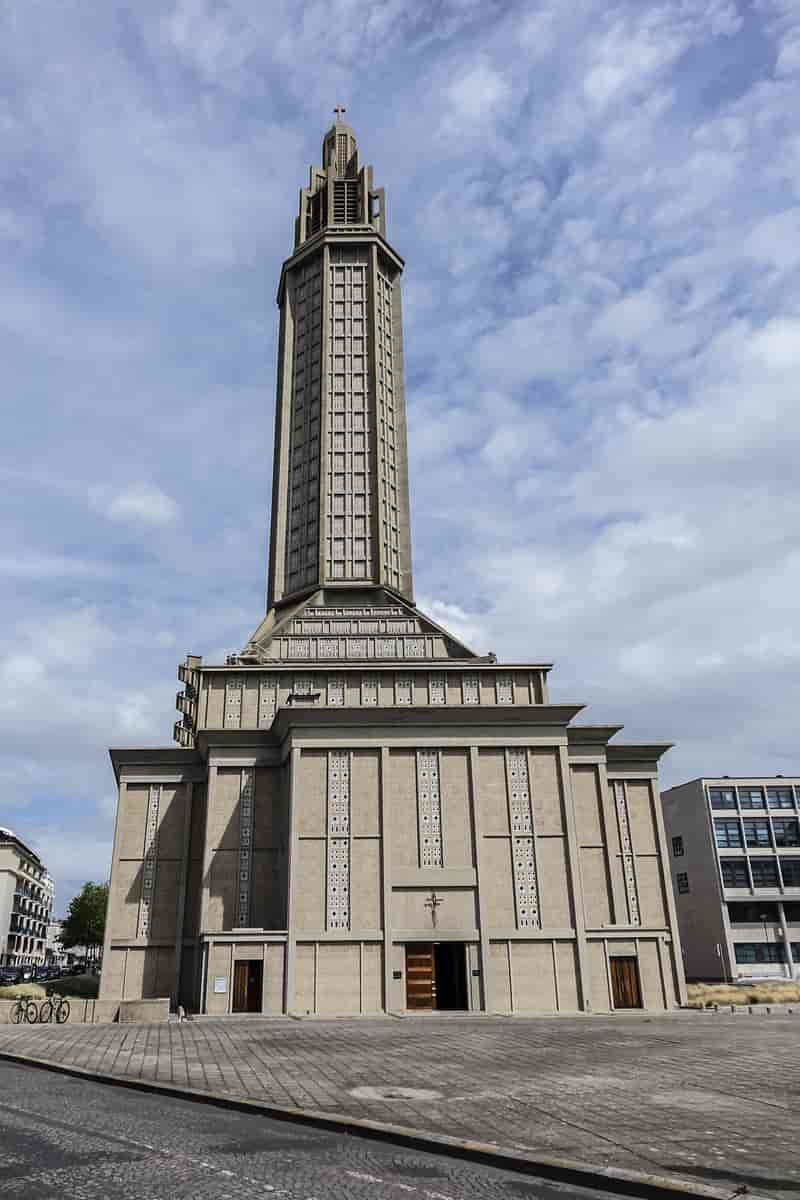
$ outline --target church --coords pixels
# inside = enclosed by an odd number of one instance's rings
[[[580,704],[550,702],[548,663],[504,662],[474,652],[415,606],[412,572],[401,297],[403,260],[387,239],[387,202],[339,109],[300,200],[292,251],[282,267],[277,297],[280,317],[267,613],[242,651],[217,664],[191,654],[179,668],[177,747],[111,750],[119,790],[100,999],[168,998],[192,1012],[327,1015],[461,1011],[509,1014],[671,1009],[686,996],[659,794],[658,761],[669,745],[617,742],[621,727],[582,724]]]

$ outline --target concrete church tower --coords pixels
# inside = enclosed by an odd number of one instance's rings
[[[356,136],[339,111],[300,200],[292,254],[283,265],[278,292],[280,324],[267,614],[241,651],[217,665],[190,655],[179,668],[177,748],[111,750],[119,793],[101,993],[103,1013],[123,1002],[162,997],[200,1012],[363,1013],[458,1009],[479,1012],[575,1012],[625,1007],[670,1008],[685,995],[658,786],[658,760],[668,746],[616,744],[619,727],[575,724],[583,705],[549,701],[547,663],[498,663],[493,655],[478,655],[414,606],[412,582],[400,282],[404,262],[386,239],[386,198],[360,163]]]
[[[372,168],[359,168],[357,140],[351,127],[338,120],[323,140],[323,168],[311,167],[309,187],[301,191],[294,252],[282,269],[278,298],[281,311],[269,587],[269,606],[317,587],[384,586],[411,600],[412,594],[400,283],[403,262],[386,240],[384,192],[372,189]]]

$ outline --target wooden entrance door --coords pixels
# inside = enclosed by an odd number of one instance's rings
[[[432,943],[411,943],[406,945],[406,1009],[420,1011],[433,1010],[436,1006],[436,990],[434,960],[434,947]]]
[[[637,959],[633,957],[610,957],[610,964],[614,1009],[642,1008],[642,1003],[640,983]]]
[[[262,975],[263,964],[261,960],[237,960],[234,964],[233,999],[232,1012],[261,1012]]]

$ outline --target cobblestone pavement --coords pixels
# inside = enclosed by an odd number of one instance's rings
[[[606,1193],[544,1182],[487,1167],[442,1158],[246,1114],[214,1109],[173,1098],[110,1089],[100,1084],[0,1063],[0,1196],[5,1200],[57,1197],[61,1200],[173,1200],[244,1200],[279,1197],[285,1200],[514,1200],[613,1200]]]
[[[745,1185],[762,1196],[800,1197],[800,1012],[747,1015],[680,1014],[658,1017],[616,1015],[575,1018],[430,1017],[321,1020],[222,1018],[148,1027],[104,1026],[0,1027],[0,1049],[120,1076],[162,1081],[302,1108],[367,1118],[531,1152],[669,1175],[720,1187]]]

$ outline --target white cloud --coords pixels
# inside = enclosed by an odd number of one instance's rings
[[[180,510],[176,502],[168,495],[155,485],[135,484],[115,493],[105,489],[92,489],[90,493],[93,505],[114,521],[131,521],[158,526],[171,524],[179,518]]]

